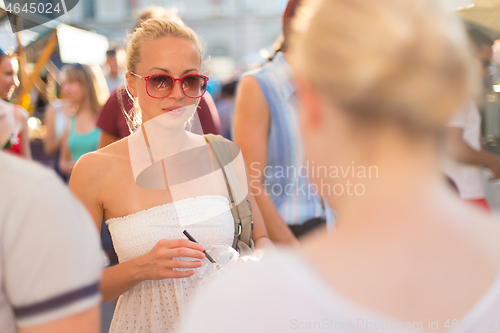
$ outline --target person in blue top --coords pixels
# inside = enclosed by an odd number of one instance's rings
[[[96,125],[96,121],[98,113],[109,96],[109,92],[107,88],[99,82],[97,74],[90,66],[78,64],[64,66],[63,71],[65,77],[63,85],[63,93],[71,105],[74,113],[69,122],[64,135],[63,139],[61,155],[59,161],[59,168],[65,175],[70,175],[74,165],[79,158],[86,153],[97,150],[101,131]]]
[[[334,222],[333,212],[321,197],[326,194],[322,187],[318,187],[310,182],[307,170],[311,165],[307,163],[303,145],[303,139],[299,131],[298,107],[294,73],[288,62],[287,46],[291,30],[290,23],[301,0],[289,0],[283,15],[283,44],[271,62],[261,68],[244,74],[237,89],[234,111],[233,132],[234,141],[241,149],[249,170],[252,191],[263,215],[270,238],[273,242],[290,245],[297,245],[297,239],[314,230],[320,230],[327,220],[330,227]]]

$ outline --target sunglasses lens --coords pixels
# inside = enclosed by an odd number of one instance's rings
[[[173,86],[173,80],[170,76],[166,75],[152,75],[147,82],[147,87],[148,91],[151,96],[160,98],[165,97],[170,94]]]
[[[188,75],[183,78],[182,83],[183,90],[187,97],[196,98],[201,96],[205,93],[207,84],[205,77],[204,77],[200,75]]]

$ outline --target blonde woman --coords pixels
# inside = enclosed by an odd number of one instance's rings
[[[165,155],[182,164],[172,168],[172,172],[189,178],[200,164],[217,165],[204,137],[187,131],[185,126],[192,118],[196,106],[206,89],[206,78],[201,73],[202,49],[196,35],[190,28],[164,18],[154,18],[144,22],[131,34],[127,52],[127,83],[130,94],[134,97],[136,108],[130,120],[136,131],[128,137],[82,157],[75,166],[70,183],[70,188],[84,204],[100,230],[102,218],[106,219],[120,263],[104,270],[101,288],[104,302],[119,297],[111,327],[111,332],[172,332],[177,327],[180,315],[190,306],[192,297],[202,283],[193,275],[204,259],[203,248],[218,243],[231,245],[235,233],[233,219],[229,210],[228,192],[222,173],[216,171],[175,185],[170,174],[159,182],[167,187],[161,189],[140,187],[135,172],[136,155],[143,153],[149,159],[159,153],[163,169],[162,177],[170,165],[163,165]],[[260,248],[268,241],[262,219],[253,198],[247,195],[253,209],[255,246]],[[196,217],[203,219],[207,212],[218,208],[222,212],[216,217],[194,223]],[[190,149],[201,149],[201,153],[186,159],[175,158]],[[185,227],[201,245],[187,240],[183,234]],[[144,150],[134,151],[134,142],[144,144]],[[145,128],[152,124],[156,127],[154,131],[147,131],[147,141]],[[244,162],[236,173],[245,175]],[[181,224],[181,220],[190,223],[187,227]]]
[[[87,65],[77,64],[67,65],[63,68],[63,73],[65,77],[62,88],[65,100],[69,105],[73,114],[66,128],[61,145],[61,153],[59,161],[59,168],[62,173],[69,176],[72,172],[73,166],[80,157],[86,153],[97,150],[101,132],[96,126],[97,115],[109,96],[109,92],[106,86],[102,84],[102,74]]]
[[[306,0],[299,14],[292,64],[298,76],[301,128],[308,157],[315,166],[314,179],[338,213],[336,231],[305,243],[301,254],[287,250],[260,262],[253,267],[245,267],[221,277],[196,305],[184,332],[294,332],[298,331],[393,332],[467,332],[498,331],[500,322],[500,224],[498,220],[462,202],[448,187],[439,171],[440,134],[448,118],[469,98],[473,80],[470,67],[474,64],[461,23],[439,0]],[[333,170],[342,167],[347,173],[338,178]],[[239,320],[243,314],[252,318],[243,325]],[[235,307],[235,293],[240,301]]]

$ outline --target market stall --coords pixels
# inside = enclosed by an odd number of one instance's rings
[[[42,143],[45,133],[45,127],[42,122],[44,108],[39,108],[38,98],[44,98],[46,104],[57,97],[55,86],[60,83],[61,77],[59,70],[65,63],[95,64],[103,64],[105,60],[105,55],[109,45],[108,40],[105,36],[66,24],[58,18],[47,21],[46,17],[34,14],[28,15],[18,15],[8,12],[6,7],[0,7],[0,31],[0,44],[3,48],[13,50],[18,56],[20,68],[19,74],[20,84],[15,93],[12,102],[21,106],[30,112],[31,116],[28,122],[30,130],[29,134],[34,158],[46,162],[43,154]],[[54,83],[51,87],[47,86],[48,81]],[[31,29],[22,29],[29,25]]]

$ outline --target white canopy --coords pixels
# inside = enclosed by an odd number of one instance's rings
[[[465,20],[494,31],[500,32],[500,0],[473,0],[473,6],[458,8],[457,11],[460,16]],[[460,0],[452,0],[458,2]]]

